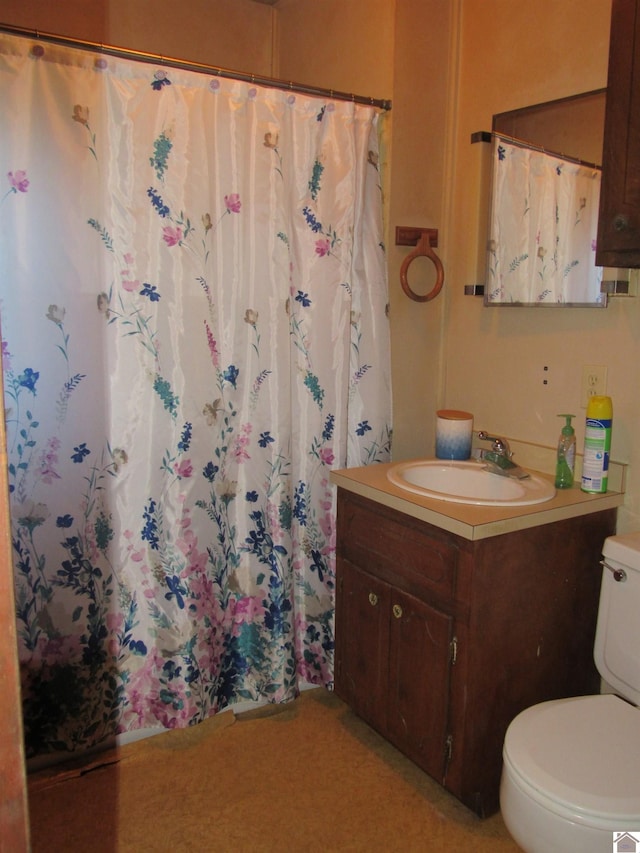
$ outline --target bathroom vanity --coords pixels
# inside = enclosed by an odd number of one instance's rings
[[[361,718],[481,817],[498,809],[503,740],[508,723],[524,708],[547,699],[598,692],[600,680],[592,660],[601,573],[601,550],[605,538],[615,532],[616,509],[622,502],[622,494],[586,495],[576,488],[561,492],[549,502],[527,507],[474,507],[410,494],[391,483],[386,476],[390,464],[332,472],[332,480],[338,487],[335,691]]]

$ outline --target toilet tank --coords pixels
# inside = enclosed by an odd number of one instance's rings
[[[611,536],[605,540],[603,548],[603,570],[594,653],[595,663],[603,679],[618,693],[636,705],[640,704],[640,532]]]

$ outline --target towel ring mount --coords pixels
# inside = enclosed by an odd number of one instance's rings
[[[440,259],[432,249],[438,245],[438,230],[436,229],[396,226],[396,245],[402,245],[417,246],[404,260],[400,270],[400,279],[402,288],[406,295],[414,301],[423,302],[430,301],[440,293],[444,283],[444,269]],[[408,281],[408,268],[416,257],[428,257],[434,265],[436,270],[436,281],[430,292],[424,295],[419,295],[412,290]]]

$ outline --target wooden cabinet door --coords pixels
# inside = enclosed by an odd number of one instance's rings
[[[386,727],[390,586],[342,558],[338,558],[337,572],[338,582],[336,617],[336,658],[335,691],[351,708],[354,712],[378,731],[384,734]]]
[[[436,780],[442,781],[445,769],[448,726],[449,686],[452,655],[453,618],[410,595],[391,590],[390,644],[388,682],[388,724],[389,737],[398,747]]]
[[[336,693],[362,718],[437,780],[442,781],[445,768],[453,619],[411,595],[397,590],[344,559],[338,559],[338,597],[336,615]]]
[[[602,181],[596,259],[598,265],[613,267],[640,267],[640,0],[613,0],[608,79],[606,102]]]

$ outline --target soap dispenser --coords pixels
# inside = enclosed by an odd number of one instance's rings
[[[555,482],[555,487],[559,489],[572,488],[574,481],[574,475],[576,444],[575,432],[570,420],[576,415],[568,414],[562,414],[557,416],[567,419],[562,429],[558,443]]]

